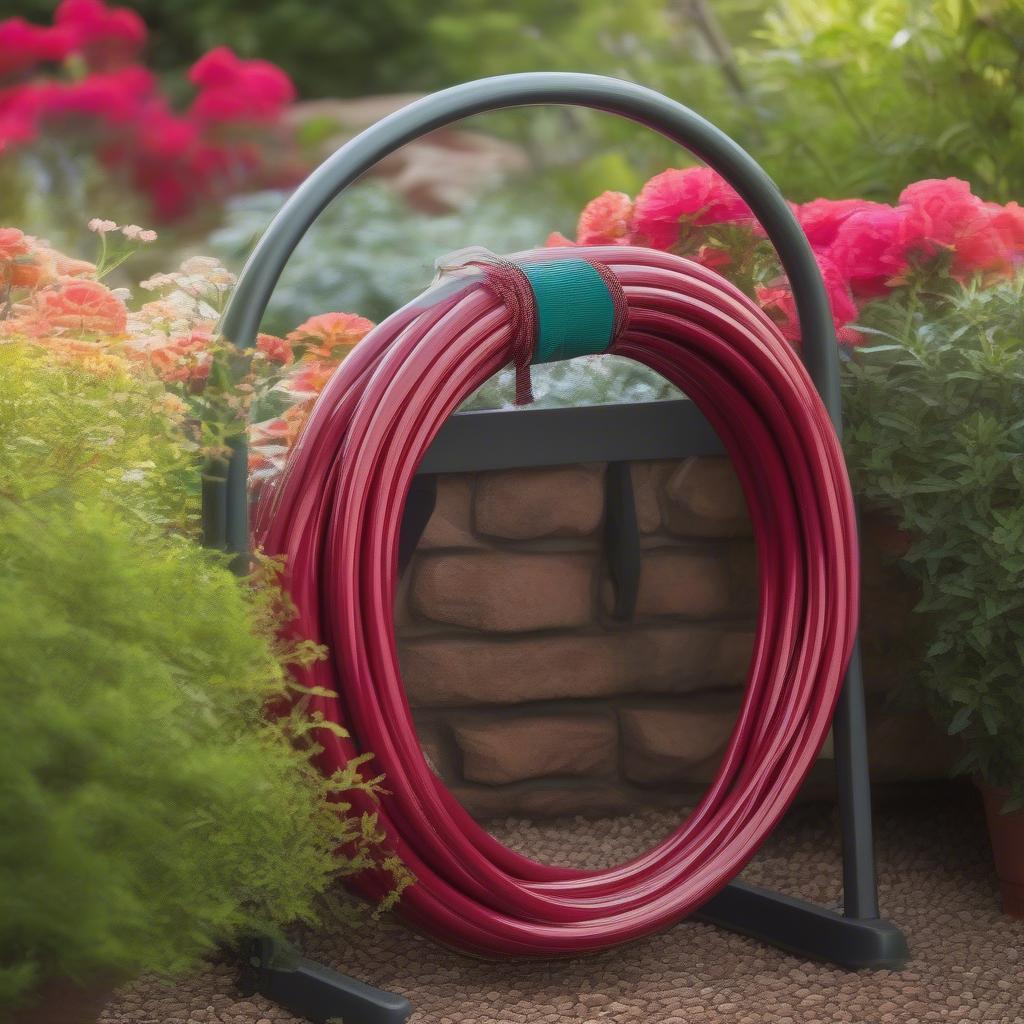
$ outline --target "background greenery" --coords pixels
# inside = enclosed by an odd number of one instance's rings
[[[660,89],[694,107],[735,135],[762,160],[790,198],[800,202],[821,195],[893,199],[907,182],[925,177],[964,176],[984,198],[1005,202],[1024,193],[1024,0],[626,0],[529,0],[499,7],[486,0],[351,0],[342,5],[283,0],[254,6],[241,0],[125,0],[142,14],[151,30],[149,57],[183,90],[181,71],[207,48],[227,43],[246,56],[267,58],[287,69],[305,98],[430,90],[485,74],[547,69],[590,71],[623,77]],[[572,163],[581,199],[604,188],[629,188],[678,158],[669,146],[636,129],[577,113],[561,114],[551,125],[528,131],[548,164]],[[41,19],[53,11],[54,0],[25,0],[18,12]]]

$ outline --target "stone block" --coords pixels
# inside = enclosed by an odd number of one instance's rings
[[[432,620],[479,630],[502,633],[580,627],[592,619],[592,587],[593,559],[590,555],[564,552],[526,553],[482,551],[478,552],[426,554],[417,559],[409,595],[413,612]]]
[[[504,784],[553,775],[607,775],[615,769],[617,761],[617,723],[610,714],[557,715],[503,716],[461,724],[455,727],[455,738],[462,755],[464,777],[472,783]]]
[[[481,473],[478,480],[474,504],[475,530],[484,535],[512,540],[522,540],[549,537],[583,537],[593,534],[602,523],[604,511],[604,466],[578,466]]]

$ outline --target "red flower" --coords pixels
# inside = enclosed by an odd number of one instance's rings
[[[40,63],[61,62],[70,53],[74,43],[74,37],[64,29],[35,25],[18,16],[0,22],[0,78],[17,76],[33,69]]]
[[[74,41],[74,49],[82,53],[91,68],[105,70],[117,68],[133,60],[141,50],[146,40],[146,27],[140,16],[128,8],[109,8],[100,0],[62,0],[55,13],[55,26],[68,31]]]
[[[908,223],[908,236],[926,252],[933,253],[938,246],[952,246],[965,233],[973,232],[984,218],[983,202],[972,194],[968,183],[956,178],[942,179],[926,179],[907,186],[900,195],[900,202],[909,208]]]
[[[848,326],[858,317],[858,309],[843,274],[838,266],[826,255],[816,252],[816,257],[823,279],[838,340],[843,343],[853,345],[859,344],[862,339],[860,333]],[[757,286],[756,295],[763,309],[776,324],[785,338],[797,344],[801,341],[799,321],[794,297],[788,286],[782,284],[769,287]]]
[[[10,147],[29,142],[35,138],[36,132],[36,127],[34,119],[19,109],[5,114],[0,108],[0,154]]]
[[[963,280],[979,273],[989,275],[1006,275],[1021,263],[1024,256],[1024,209],[1014,202],[1003,206],[985,202],[979,214],[966,225],[953,244],[954,253],[951,271],[954,277]]]
[[[295,89],[290,79],[284,71],[267,61],[239,59],[228,47],[218,47],[205,55],[195,63],[189,73],[189,80],[200,89],[191,109],[192,115],[203,121],[217,122],[234,121],[267,121],[275,119],[295,97]]]
[[[789,288],[783,285],[769,286],[758,285],[756,289],[756,297],[761,306],[779,329],[784,338],[798,345],[800,341],[800,332],[798,316],[793,295]]]
[[[598,245],[631,244],[632,240],[631,227],[633,203],[629,196],[622,192],[606,191],[588,203],[580,215],[577,227],[577,245]]]
[[[694,167],[681,170],[671,168],[646,182],[634,205],[633,234],[654,248],[668,249],[678,242],[681,222],[702,226],[725,222],[746,221],[753,218],[748,206],[722,177],[708,167]]]
[[[795,207],[794,212],[812,247],[816,249],[825,249],[833,243],[842,224],[853,214],[868,210],[883,208],[883,204],[857,199],[832,200],[828,199],[817,199]]]
[[[154,76],[141,66],[129,66],[114,71],[93,73],[77,82],[61,83],[42,83],[24,90],[23,102],[39,116],[52,118],[88,116],[114,124],[129,124],[140,122],[151,101],[154,88]]]
[[[329,312],[310,317],[288,335],[286,339],[291,345],[305,345],[304,358],[339,360],[373,328],[374,324],[365,318],[354,314],[341,312]]]
[[[294,357],[290,343],[285,339],[272,335],[262,333],[257,336],[257,350],[264,355],[269,362],[281,365],[286,365],[292,362]]]
[[[850,285],[855,295],[869,297],[883,296],[908,268],[907,247],[908,209],[902,206],[895,208],[882,204],[872,205],[850,215],[840,224],[833,244],[828,253]]]

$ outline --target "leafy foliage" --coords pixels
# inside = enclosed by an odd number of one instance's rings
[[[143,970],[179,972],[217,944],[253,930],[276,932],[287,922],[317,920],[320,897],[338,875],[383,862],[404,883],[400,867],[376,848],[381,838],[373,817],[355,818],[338,799],[355,787],[373,791],[379,780],[362,780],[358,761],[332,779],[323,779],[312,762],[318,725],[306,718],[301,700],[292,713],[270,722],[264,709],[288,692],[287,666],[320,656],[315,647],[278,641],[277,630],[290,611],[277,589],[242,587],[219,558],[166,528],[182,520],[176,479],[186,462],[144,383],[93,365],[55,363],[51,354],[10,342],[0,347],[0,677],[6,732],[0,759],[0,1008],[23,1000],[48,976],[123,978]]]
[[[891,201],[906,182],[923,178],[955,176],[970,180],[984,198],[1001,202],[1024,195],[1024,78],[1019,56],[1024,46],[1024,5],[1015,0],[781,0],[770,7],[755,41],[745,46],[740,66],[760,123],[757,136],[748,143],[791,200],[852,195]]]
[[[915,290],[902,301],[875,304],[871,320],[883,343],[858,351],[846,371],[847,452],[858,490],[871,503],[893,512],[912,541],[901,562],[921,585],[922,598],[917,610],[927,616],[931,641],[919,682],[934,712],[951,733],[963,737],[967,751],[960,767],[994,785],[1010,787],[1018,803],[1024,798],[1024,689],[1020,681],[1024,656],[1024,512],[1021,501],[1024,478],[1024,277],[988,288],[976,286],[939,296]]]
[[[427,217],[412,208],[383,185],[369,183],[351,188],[322,215],[298,246],[274,292],[264,328],[279,333],[304,320],[313,311],[328,309],[354,310],[373,320],[382,319],[427,288],[434,273],[435,260],[452,251],[475,243],[505,253],[540,245],[560,212],[535,200],[527,203],[522,196],[486,197],[456,214]],[[209,242],[215,254],[234,266],[241,261],[277,212],[284,198],[281,192],[261,192],[230,201],[225,226],[212,235]]]

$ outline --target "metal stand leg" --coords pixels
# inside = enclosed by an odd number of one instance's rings
[[[275,946],[270,939],[254,939],[248,946],[239,985],[245,995],[250,995],[258,992],[296,1015],[318,1024],[325,1024],[329,1021],[340,1021],[346,1024],[403,1024],[412,1012],[411,1004],[403,997],[382,991],[301,957],[284,958],[277,963]]]
[[[700,918],[813,959],[830,961],[849,968],[899,968],[910,958],[905,936],[894,924],[879,917],[873,845],[865,706],[859,644],[854,649],[833,722],[833,730],[842,839],[843,875],[843,913],[736,881],[732,883],[700,909]]]

